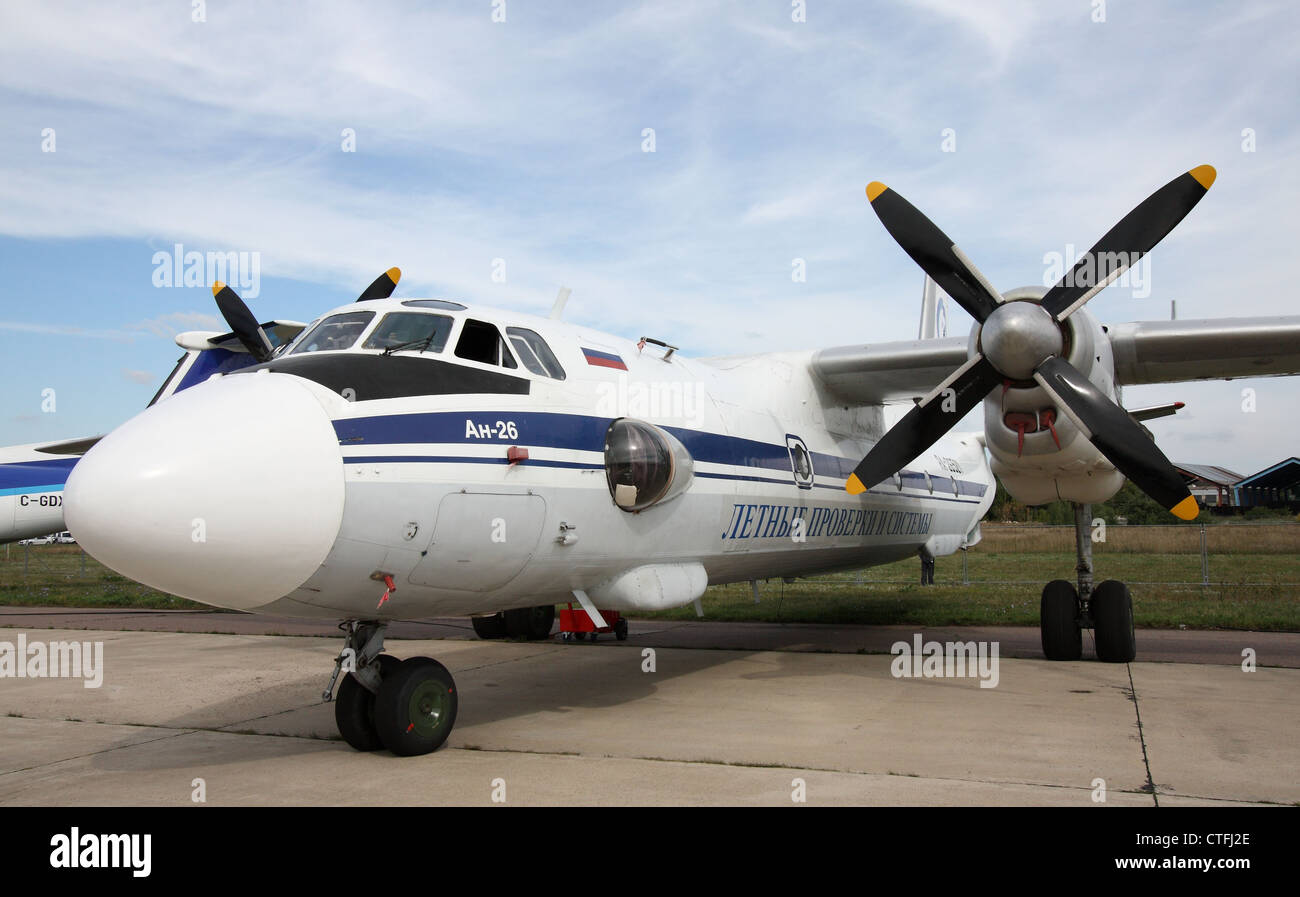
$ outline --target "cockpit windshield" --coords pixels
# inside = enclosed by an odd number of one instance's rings
[[[406,350],[439,353],[444,349],[452,328],[454,318],[444,315],[410,312],[394,312],[384,316],[363,345],[363,349],[382,349],[389,353]]]
[[[374,311],[360,311],[333,315],[324,319],[294,345],[289,354],[300,354],[321,351],[336,351],[351,348],[374,317]]]

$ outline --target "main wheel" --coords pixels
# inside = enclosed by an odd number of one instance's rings
[[[1082,636],[1078,621],[1079,603],[1076,589],[1069,581],[1055,580],[1048,583],[1043,589],[1040,604],[1040,633],[1043,652],[1048,660],[1070,661],[1080,659],[1082,650]]]
[[[482,639],[488,640],[505,638],[507,631],[505,617],[503,613],[499,612],[491,615],[471,616],[471,624],[477,636]]]
[[[336,724],[340,734],[349,745],[358,751],[373,751],[383,747],[374,723],[374,706],[375,694],[367,689],[349,672],[341,681],[335,703]],[[401,662],[393,656],[384,654],[377,657],[375,661],[379,666],[381,681],[391,674]]]
[[[1131,596],[1127,586],[1119,581],[1109,580],[1100,584],[1093,593],[1090,600],[1090,609],[1093,620],[1097,656],[1100,661],[1111,663],[1127,663],[1135,660],[1136,648]]]
[[[430,753],[443,744],[453,728],[458,708],[458,696],[453,678],[447,669],[437,661],[426,657],[414,657],[403,662],[383,682],[374,703],[374,717],[375,727],[384,746],[398,756],[412,756]]]
[[[504,617],[506,632],[511,638],[521,638],[529,640],[539,640],[548,638],[554,622],[555,612],[554,605],[545,605],[504,611]]]
[[[625,641],[628,637],[628,624],[626,618],[621,617],[615,625],[615,630],[616,638],[621,641]]]

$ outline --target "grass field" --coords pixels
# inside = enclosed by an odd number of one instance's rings
[[[777,580],[759,584],[762,600],[756,606],[748,583],[711,587],[704,598],[706,618],[718,620],[937,625],[1037,624],[1041,586],[1050,579],[1074,580],[1073,528],[985,524],[983,542],[967,553],[964,585],[961,554],[937,559],[935,585],[921,588],[916,558],[856,572],[820,576],[787,584]],[[1300,631],[1300,524],[1241,525],[1206,527],[1210,587],[1203,586],[1199,526],[1109,527],[1106,541],[1094,544],[1095,579],[1123,579],[1133,591],[1137,626],[1161,628],[1221,628]],[[91,607],[194,608],[204,607],[131,582],[82,555],[77,546],[10,546],[0,550],[0,604]],[[643,618],[695,619],[692,607],[637,617]]]
[[[15,606],[119,607],[163,609],[197,609],[205,606],[162,593],[127,579],[106,568],[82,552],[76,545],[49,545],[27,546],[11,544],[0,547],[0,605]]]

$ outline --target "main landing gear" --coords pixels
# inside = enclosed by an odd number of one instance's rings
[[[1040,606],[1040,631],[1043,650],[1048,660],[1079,660],[1082,652],[1082,629],[1093,628],[1097,658],[1103,662],[1126,663],[1135,660],[1136,649],[1131,596],[1125,583],[1109,579],[1094,588],[1091,543],[1091,505],[1074,503],[1078,587],[1065,580],[1050,581],[1043,589]]]
[[[490,639],[512,638],[530,640],[541,640],[549,638],[555,617],[555,605],[544,605],[507,610],[493,614],[473,616],[471,622],[475,633],[482,639]]]
[[[329,701],[340,672],[349,669],[339,687],[335,705],[335,717],[340,734],[349,745],[361,752],[386,748],[396,755],[409,756],[430,753],[442,745],[453,728],[458,708],[458,693],[452,676],[444,666],[432,658],[416,657],[403,660],[381,653],[386,623],[350,621],[341,625],[347,634],[344,650],[340,654],[323,700]]]

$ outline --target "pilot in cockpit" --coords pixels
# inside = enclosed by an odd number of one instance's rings
[[[408,341],[409,339],[401,330],[400,326],[395,323],[382,335],[378,334],[373,335],[367,342],[367,347],[382,349],[396,346]]]

